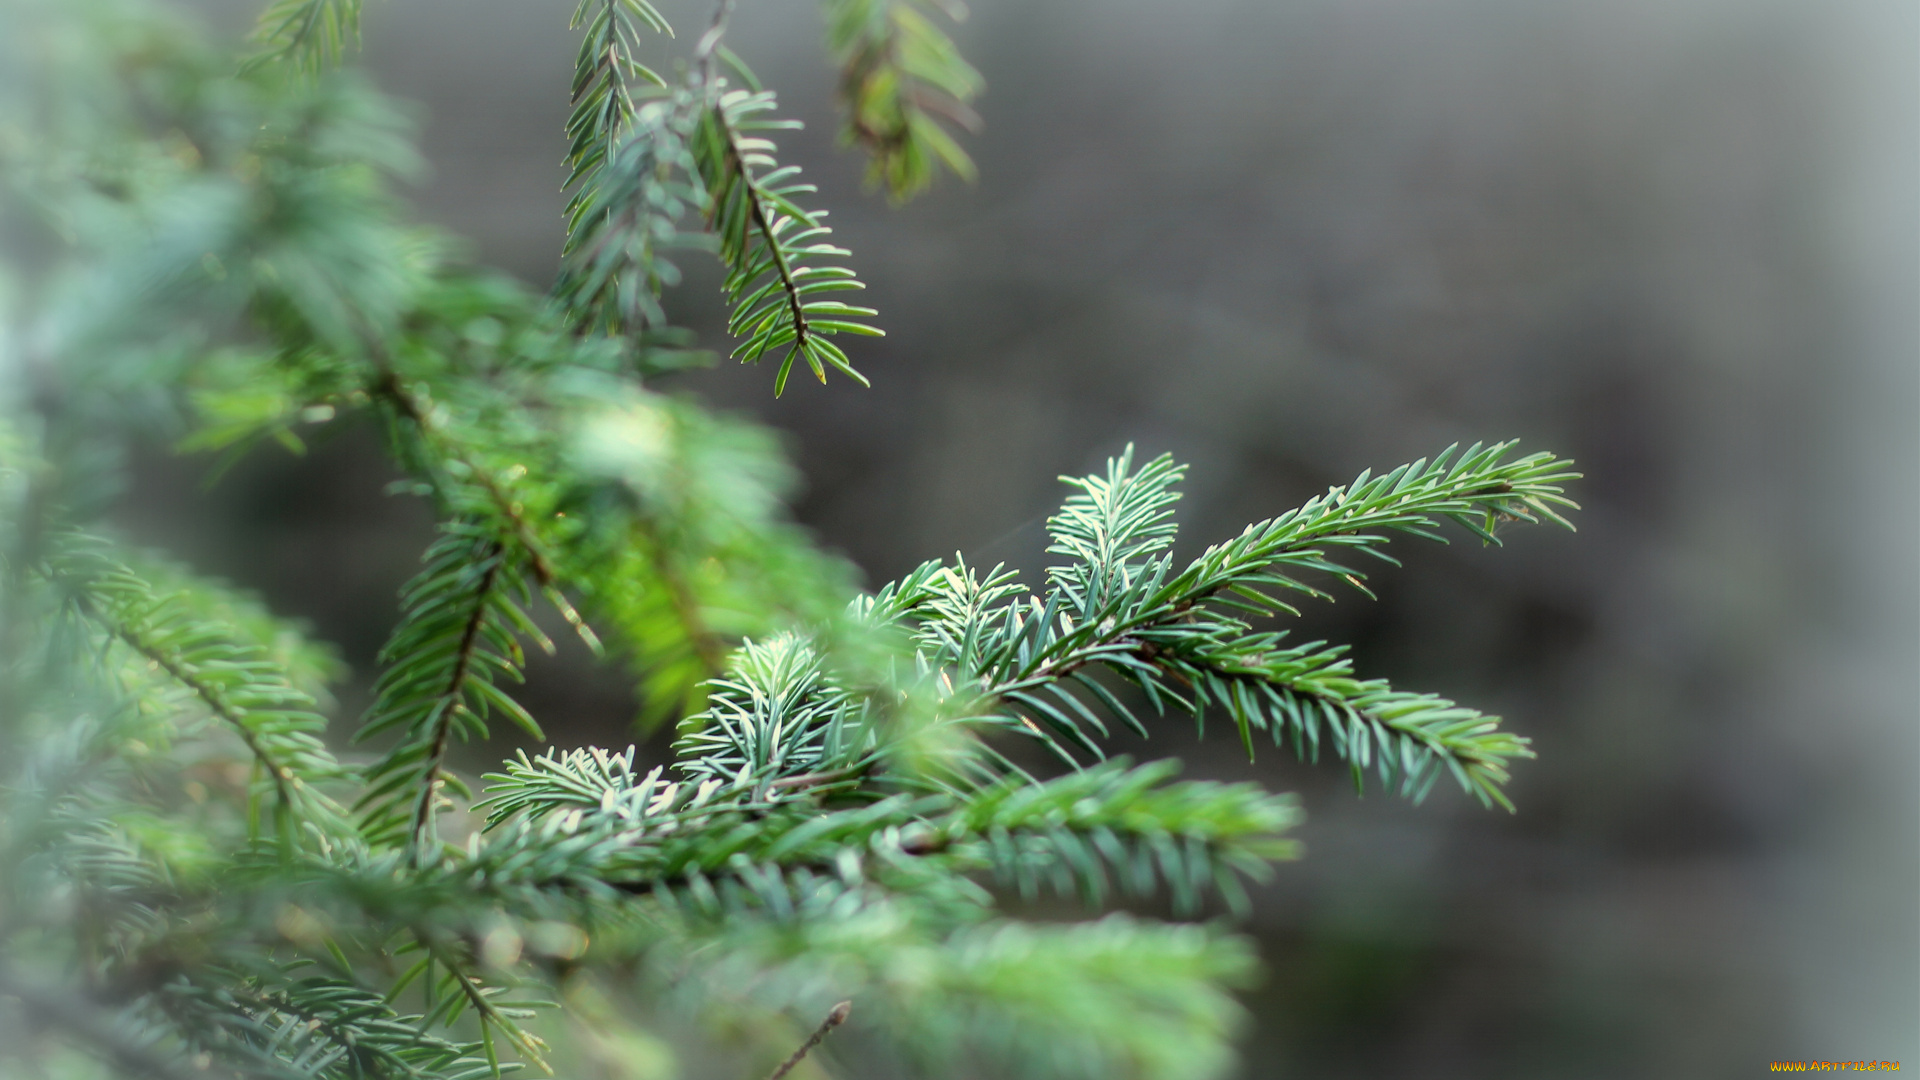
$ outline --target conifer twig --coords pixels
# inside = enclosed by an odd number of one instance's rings
[[[499,513],[512,527],[528,558],[528,564],[539,584],[547,588],[554,586],[556,575],[549,559],[520,506],[485,469],[452,445],[444,445],[447,456],[463,466],[495,505]],[[448,444],[452,442],[433,421],[428,410],[419,403],[391,368],[383,362],[379,366],[379,377],[370,389],[391,401],[399,412],[416,426],[423,442]],[[581,626],[578,617],[567,607],[561,613],[578,630]]]
[[[410,847],[417,857],[424,857],[456,711],[460,709],[477,642],[487,622],[489,595],[494,586],[505,556],[502,545],[496,540],[486,558],[487,567],[476,589],[472,614],[466,619],[454,657],[454,667],[441,698],[433,729],[427,758],[429,767],[416,797],[410,828]]]
[[[810,1050],[821,1043],[829,1032],[847,1019],[851,1010],[851,1001],[842,1001],[834,1006],[820,1025],[806,1042],[801,1045],[792,1055],[770,1073],[767,1080],[781,1080],[806,1057]]]
[[[877,315],[873,309],[806,297],[814,293],[865,288],[846,268],[803,264],[808,258],[849,256],[848,251],[823,241],[832,231],[820,222],[826,212],[804,210],[793,197],[814,192],[813,185],[793,183],[799,167],[778,165],[773,142],[758,133],[799,128],[799,122],[763,118],[776,106],[773,93],[754,89],[728,89],[716,72],[716,60],[731,59],[720,44],[734,0],[719,0],[711,25],[696,49],[694,85],[701,99],[701,120],[694,140],[696,164],[706,193],[705,218],[717,239],[720,259],[730,272],[721,289],[735,308],[727,329],[743,341],[731,355],[745,363],[754,363],[774,349],[786,347],[775,380],[775,397],[782,395],[796,358],[803,358],[822,384],[829,365],[863,385],[870,385],[830,336],[841,333],[883,337],[883,332],[867,323],[847,321]],[[735,64],[750,87],[755,81]]]
[[[525,1031],[490,1000],[476,977],[466,972],[460,962],[444,949],[431,943],[431,939],[419,928],[415,928],[415,938],[423,943],[430,957],[444,966],[481,1023],[483,1035],[490,1047],[490,1036],[486,1035],[488,1025],[498,1029],[527,1062],[546,1076],[554,1077],[554,1070],[545,1058],[546,1043]],[[497,1063],[490,1058],[495,1080],[502,1075]]]
[[[116,622],[111,627],[113,633],[143,658],[165,672],[201,700],[213,714],[229,725],[239,736],[270,778],[282,805],[292,808],[294,801],[292,786],[296,782],[292,769],[278,761],[248,724],[244,715],[232,705],[218,689],[211,685],[177,657],[154,645],[132,627]]]

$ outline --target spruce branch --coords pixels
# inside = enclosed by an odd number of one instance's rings
[[[365,771],[367,787],[357,806],[366,812],[365,830],[374,839],[404,837],[409,850],[420,860],[430,856],[434,818],[443,787],[466,793],[462,783],[443,767],[452,737],[486,736],[488,716],[498,710],[535,738],[543,737],[537,722],[496,683],[502,678],[519,682],[524,659],[518,639],[523,636],[546,648],[551,646],[518,605],[527,591],[516,555],[497,535],[482,527],[457,522],[443,526],[443,535],[425,554],[426,567],[403,591],[404,616],[381,656],[388,666],[375,685],[376,701],[355,739],[360,742],[392,729],[401,731],[400,741]]]
[[[485,461],[488,450],[525,450],[529,447],[489,446],[484,438],[465,438],[440,417],[446,411],[419,397],[384,359],[375,359],[376,375],[369,392],[387,403],[408,423],[421,451],[415,463],[436,492],[442,513],[450,517],[489,515],[497,517],[519,548],[519,555],[547,601],[591,651],[601,651],[599,637],[563,591],[547,542],[538,534],[527,510],[528,499],[506,489],[503,475],[525,477],[529,470],[519,461],[501,471]],[[477,488],[483,498],[475,500],[470,489]]]
[[[581,0],[571,21],[574,29],[586,28],[575,65],[567,130],[568,233],[562,274],[555,290],[580,328],[602,327],[615,332],[640,331],[665,323],[655,297],[664,282],[678,278],[670,265],[656,260],[656,247],[674,243],[674,224],[692,194],[672,184],[671,171],[684,165],[670,109],[652,105],[643,119],[635,101],[637,89],[665,87],[661,77],[634,57],[642,28],[671,37],[671,27],[647,0]]]
[[[1301,818],[1292,797],[1271,795],[1253,784],[1169,783],[1179,764],[1163,760],[1136,767],[1120,759],[1038,784],[1012,779],[983,791],[936,825],[936,834],[974,848],[999,877],[1031,898],[1044,880],[1062,894],[1078,892],[1089,905],[1103,905],[1116,880],[1122,892],[1146,897],[1165,885],[1182,915],[1195,912],[1204,893],[1217,890],[1233,910],[1244,915],[1249,906],[1240,878],[1265,879],[1270,861],[1298,857],[1299,845],[1282,837]]]
[[[831,896],[866,885],[908,895],[945,895],[956,905],[980,901],[954,874],[987,869],[1030,896],[1043,884],[1099,905],[1113,888],[1144,897],[1165,886],[1182,912],[1193,911],[1205,893],[1216,890],[1238,911],[1246,904],[1239,877],[1263,877],[1267,861],[1297,853],[1284,834],[1299,818],[1292,802],[1249,785],[1168,782],[1178,766],[1164,762],[1135,767],[1116,761],[1041,783],[1014,776],[967,794],[895,795],[861,806],[826,809],[817,790],[795,791],[706,779],[697,784],[668,782],[658,768],[637,776],[631,749],[621,756],[590,748],[510,762],[507,773],[488,775],[486,838],[468,861],[448,870],[485,887],[598,888],[610,885],[697,912],[753,912],[789,916],[826,889]]]
[[[1386,539],[1375,530],[1387,530],[1447,542],[1437,531],[1442,520],[1452,521],[1488,544],[1499,545],[1496,528],[1503,522],[1552,523],[1572,529],[1559,510],[1579,508],[1564,495],[1564,484],[1580,477],[1564,460],[1539,452],[1509,461],[1503,460],[1515,442],[1476,444],[1456,456],[1453,446],[1430,461],[1421,459],[1377,477],[1366,471],[1351,484],[1334,488],[1289,513],[1249,526],[1239,537],[1211,548],[1183,573],[1167,581],[1153,600],[1193,604],[1231,589],[1265,612],[1287,609],[1259,593],[1258,586],[1275,586],[1313,596],[1324,595],[1296,581],[1287,570],[1330,573],[1363,590],[1364,575],[1327,557],[1330,551],[1349,550],[1394,563],[1381,549]]]
[[[256,50],[243,67],[247,70],[274,63],[286,63],[304,74],[313,75],[338,63],[347,48],[358,46],[362,0],[275,0],[260,14],[252,38]]]
[[[227,696],[198,672],[189,662],[143,637],[138,631],[123,624],[113,627],[113,632],[137,653],[150,661],[201,699],[212,713],[228,723],[240,736],[276,790],[281,808],[291,807],[295,801],[295,785],[300,782],[290,766],[281,764],[250,725],[246,716],[227,700]]]
[[[941,166],[966,181],[975,179],[975,165],[942,123],[977,133],[981,121],[969,104],[985,85],[978,72],[961,57],[948,35],[927,14],[935,11],[956,22],[965,18],[966,8],[956,0],[826,0],[827,47],[841,68],[839,92],[846,115],[843,140],[860,144],[870,156],[868,181],[884,185],[894,200],[906,200],[931,184]]]
[[[729,272],[722,286],[732,308],[728,331],[742,340],[731,355],[745,363],[756,362],[771,351],[786,348],[774,381],[776,397],[783,393],[796,356],[804,359],[823,384],[829,366],[868,386],[831,336],[844,333],[879,337],[883,332],[862,320],[877,314],[873,309],[813,297],[820,293],[865,288],[849,269],[813,261],[852,254],[825,241],[832,231],[820,222],[826,212],[804,210],[793,199],[818,190],[812,185],[792,182],[799,167],[777,165],[773,142],[758,133],[797,127],[797,122],[768,119],[776,105],[772,92],[727,89],[715,79],[693,135],[693,152],[707,196],[706,216]]]
[[[577,189],[569,216],[593,194],[596,173],[607,164],[635,116],[634,92],[636,84],[664,87],[664,79],[634,57],[642,26],[655,33],[672,36],[672,28],[648,0],[581,0],[573,15],[571,29],[586,29],[577,55],[570,97],[571,110],[565,130],[570,143],[566,160],[570,173],[564,187]]]
[[[1358,789],[1367,768],[1375,767],[1383,784],[1417,800],[1423,798],[1441,771],[1450,773],[1463,789],[1483,802],[1514,809],[1501,790],[1509,778],[1508,761],[1534,756],[1526,739],[1499,729],[1500,719],[1434,695],[1395,690],[1386,680],[1354,678],[1342,647],[1327,648],[1317,643],[1283,648],[1279,635],[1251,635],[1231,640],[1196,641],[1184,630],[1178,633],[1142,632],[1139,637],[1150,651],[1158,677],[1139,666],[1125,667],[1126,675],[1159,699],[1174,700],[1186,694],[1202,724],[1207,708],[1219,708],[1232,720],[1251,756],[1253,731],[1266,731],[1277,745],[1290,745],[1302,760],[1317,760],[1323,738],[1337,756],[1349,763]]]
[[[530,569],[544,587],[556,581],[551,562],[527,519],[523,503],[511,497],[487,468],[477,463],[477,455],[462,445],[435,419],[433,407],[418,400],[391,369],[382,364],[373,391],[392,403],[401,416],[411,423],[431,457],[440,459],[439,466],[428,474],[442,480],[442,508],[459,512],[469,503],[454,486],[464,479],[482,490],[492,510],[502,517],[518,541]]]
[[[847,269],[813,261],[850,254],[825,242],[824,212],[802,210],[793,199],[816,188],[791,182],[799,169],[777,165],[773,143],[759,133],[798,126],[766,118],[775,101],[722,43],[732,3],[722,2],[695,48],[688,85],[638,108],[615,74],[629,69],[629,35],[618,30],[620,7],[610,0],[590,27],[576,71],[576,109],[571,120],[569,236],[556,295],[567,302],[578,327],[643,336],[665,322],[656,296],[679,272],[659,252],[687,242],[676,225],[687,205],[699,204],[729,273],[722,288],[734,309],[728,331],[742,340],[732,356],[753,363],[772,350],[786,348],[776,378],[776,396],[783,392],[795,358],[801,357],[824,383],[828,366],[866,384],[831,336],[842,333],[877,335],[882,332],[863,321],[876,312],[814,295],[864,287]],[[729,90],[717,69],[722,60],[752,88]]]
[[[639,723],[649,728],[704,707],[707,682],[722,673],[733,638],[716,625],[720,600],[710,575],[698,575],[698,566],[688,567],[688,549],[657,537],[649,518],[635,516],[627,528],[612,534],[624,543],[617,551],[589,554],[598,584],[596,592],[586,600],[596,622],[612,632],[639,684]]]
[[[321,787],[347,776],[318,735],[326,726],[313,695],[297,683],[310,680],[275,656],[272,640],[293,632],[253,609],[250,600],[226,595],[208,583],[179,581],[164,591],[116,557],[104,540],[68,530],[55,537],[46,573],[81,615],[183,689],[240,738],[276,794],[275,816],[282,842],[292,843],[297,821],[306,820],[334,833],[345,827],[344,811]],[[240,620],[251,615],[257,627],[254,640],[235,632]]]
[[[790,480],[771,435],[643,388],[681,341],[659,304],[696,207],[720,251],[741,359],[783,351],[778,392],[796,359],[852,373],[830,335],[866,332],[869,312],[815,296],[858,286],[771,145],[773,99],[722,41],[734,4],[721,0],[682,85],[664,88],[635,58],[641,34],[668,31],[646,0],[584,0],[569,128],[569,243],[552,297],[448,266],[443,245],[402,225],[386,183],[406,157],[379,99],[335,80],[256,78],[229,85],[159,32],[103,32],[97,5],[42,5],[102,45],[53,116],[89,118],[56,130],[26,116],[31,136],[59,149],[48,204],[83,227],[52,280],[69,304],[113,312],[57,358],[115,357],[69,389],[77,406],[0,403],[1,547],[0,671],[9,754],[0,769],[0,873],[20,896],[0,913],[0,952],[34,959],[32,987],[0,969],[0,995],[83,1008],[17,1011],[130,1075],[214,1072],[292,1080],[484,1080],[546,1057],[537,999],[619,981],[641,1004],[749,1025],[853,998],[912,1066],[936,1073],[1198,1080],[1222,1069],[1251,952],[1213,929],[1126,919],[1030,926],[999,914],[991,881],[1023,894],[1164,895],[1185,915],[1215,896],[1244,911],[1246,883],[1294,852],[1295,803],[1252,786],[1179,781],[1171,764],[1100,760],[1112,722],[1146,733],[1146,708],[1228,713],[1246,744],[1263,731],[1305,758],[1327,750],[1417,797],[1444,771],[1493,802],[1526,743],[1475,711],[1354,675],[1338,648],[1295,644],[1250,622],[1358,574],[1345,557],[1453,521],[1488,540],[1506,520],[1558,520],[1565,465],[1492,447],[1359,480],[1182,563],[1171,556],[1178,465],[1125,456],[1080,481],[1049,529],[1057,564],[1034,591],[1003,569],[933,562],[847,605],[850,577],[783,516]],[[430,497],[442,527],[406,589],[360,737],[394,744],[354,775],[318,742],[321,657],[251,601],[61,533],[77,491],[109,490],[124,398],[167,400],[184,382],[203,421],[190,446],[235,451],[364,409],[383,420],[408,490]],[[508,690],[543,637],[524,610],[538,588],[587,636],[570,595],[633,656],[650,709],[688,702],[669,766],[595,749],[523,754],[486,779],[483,826],[459,849],[437,838],[453,739],[483,735],[496,712],[540,734]],[[850,125],[896,197],[968,162],[941,124],[965,126],[978,82],[923,3],[828,0]],[[356,27],[359,0],[275,0],[263,23],[261,57],[310,72],[338,61]],[[1037,778],[995,745],[1003,728],[1035,735],[1075,767]],[[65,162],[74,147],[130,163],[124,192]],[[271,798],[284,843],[262,844],[242,814]],[[213,188],[234,193],[233,208],[177,224]],[[317,791],[358,779],[357,820]],[[847,1014],[843,1003],[775,1075],[788,1071]],[[168,238],[88,248],[88,235]],[[198,356],[201,341],[249,342]]]
[[[466,618],[454,656],[454,668],[433,707],[429,728],[430,749],[427,754],[426,782],[420,786],[412,815],[411,844],[417,851],[426,842],[457,704],[464,695],[478,640],[485,623],[486,607],[500,571],[500,562],[505,552],[496,541],[483,557],[484,572],[474,591],[473,611]]]
[[[632,336],[641,345],[674,340],[658,298],[663,288],[680,282],[679,269],[665,257],[668,249],[697,246],[700,237],[683,233],[678,225],[690,210],[704,203],[687,143],[690,127],[684,95],[641,105],[624,138],[617,142],[573,194],[568,213],[568,236],[554,295],[580,331]]]
[[[337,1080],[438,1077],[448,1080],[474,1080],[499,1073],[481,1054],[480,1044],[453,1042],[429,1032],[427,1018],[397,1011],[386,996],[339,978],[309,975],[304,965],[266,963],[245,971],[222,965],[209,965],[164,983],[151,997],[146,1011],[177,1027],[199,1051],[250,1076]]]
[[[749,642],[733,657],[728,674],[713,679],[706,711],[689,719],[674,749],[687,776],[768,785],[800,775],[842,773],[854,778],[875,762],[879,744],[861,701],[828,679],[817,650],[798,634],[779,634],[764,642]]]
[[[637,21],[670,36],[672,30],[644,0],[584,0],[575,15],[576,28],[590,9],[595,11],[577,60],[573,92],[575,108],[569,119],[567,238],[554,292],[577,331],[629,336],[641,347],[678,339],[669,330],[658,297],[663,288],[679,282],[679,271],[663,254],[668,248],[698,246],[700,238],[683,234],[677,224],[689,209],[705,202],[687,143],[695,110],[694,86],[667,93],[664,80],[633,58]],[[636,103],[635,79],[644,84],[638,91],[655,99]],[[696,50],[712,51],[711,29]]]
[[[463,960],[447,948],[436,944],[419,930],[415,935],[423,944],[428,958],[441,965],[445,972],[445,982],[460,990],[459,997],[450,996],[440,1023],[450,1027],[464,1008],[471,1008],[479,1024],[487,1062],[496,1080],[501,1076],[502,1071],[493,1040],[493,1032],[498,1031],[526,1061],[549,1078],[555,1073],[546,1059],[546,1046],[543,1040],[527,1031],[518,1021],[531,1013],[527,1009],[505,1007],[493,999],[503,988],[486,986],[478,976],[469,973]]]
[[[1256,616],[1295,612],[1277,593],[1326,597],[1304,574],[1330,574],[1364,590],[1363,575],[1334,556],[1350,550],[1393,563],[1381,548],[1392,531],[1445,541],[1436,531],[1442,519],[1454,521],[1491,544],[1500,521],[1565,523],[1563,484],[1579,475],[1546,453],[1505,461],[1511,442],[1415,461],[1376,478],[1370,473],[1208,550],[1181,571],[1174,571],[1172,508],[1184,470],[1163,456],[1135,470],[1130,448],[1098,475],[1067,482],[1077,491],[1049,522],[1053,551],[1072,560],[1049,570],[1050,587],[1043,601],[998,569],[983,576],[961,564],[917,575],[911,599],[898,607],[924,649],[998,706],[988,717],[1035,737],[1071,765],[1080,753],[1098,760],[1106,730],[1099,709],[1144,735],[1142,720],[1084,669],[1102,667],[1140,688],[1156,713],[1170,705],[1201,718],[1210,705],[1226,711],[1252,754],[1252,731],[1264,730],[1305,757],[1316,757],[1323,737],[1359,776],[1374,766],[1386,784],[1419,799],[1442,770],[1483,803],[1510,806],[1502,792],[1510,759],[1531,756],[1526,740],[1499,730],[1499,720],[1438,697],[1396,691],[1383,681],[1355,679],[1339,650],[1284,645],[1280,634],[1257,634],[1235,612]]]

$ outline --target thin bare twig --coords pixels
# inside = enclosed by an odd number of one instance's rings
[[[814,1031],[810,1038],[768,1076],[767,1080],[781,1080],[804,1059],[811,1049],[820,1044],[829,1032],[846,1020],[851,1010],[851,1001],[842,1001],[834,1006],[820,1026]]]

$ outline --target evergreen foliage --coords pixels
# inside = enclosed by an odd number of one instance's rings
[[[726,2],[672,84],[634,59],[642,37],[670,32],[646,0],[583,0],[570,123],[568,237],[563,273],[548,297],[459,263],[446,239],[405,223],[389,191],[413,162],[391,107],[335,63],[357,35],[358,0],[275,0],[244,63],[220,56],[140,0],[21,0],[0,11],[0,69],[18,92],[0,99],[0,173],[10,245],[0,347],[0,1074],[30,1076],[493,1077],[510,1071],[633,1078],[672,1074],[666,1035],[732,1047],[735,1068],[764,1070],[847,1020],[827,1046],[918,1074],[1168,1078],[1216,1076],[1225,1066],[1252,954],[1228,929],[1111,914],[1090,922],[1030,923],[1006,913],[1005,897],[1164,898],[1179,916],[1248,906],[1244,883],[1293,855],[1294,801],[1249,785],[1176,780],[1176,764],[1107,759],[1110,723],[1148,735],[1166,714],[1226,716],[1251,754],[1258,732],[1308,760],[1326,752],[1416,799],[1443,775],[1492,804],[1528,744],[1479,711],[1354,675],[1340,649],[1256,625],[1340,581],[1365,590],[1352,556],[1382,559],[1391,533],[1436,539],[1449,522],[1486,542],[1507,522],[1563,521],[1565,462],[1481,445],[1360,478],[1180,562],[1172,554],[1179,465],[1126,453],[1083,479],[1048,525],[1058,563],[1036,589],[1002,570],[933,561],[868,595],[785,516],[792,478],[770,434],[651,387],[658,375],[705,359],[661,308],[673,248],[710,250],[723,262],[737,359],[778,356],[777,395],[797,360],[862,381],[835,336],[873,334],[873,311],[823,297],[860,286],[769,138],[775,99],[725,47]],[[400,606],[354,749],[323,739],[339,662],[253,598],[129,546],[104,523],[129,447],[161,436],[226,463],[268,441],[299,451],[312,432],[356,421],[380,428],[408,495],[427,500],[441,526]],[[918,3],[827,0],[828,46],[842,65],[850,131],[896,197],[972,165],[938,120],[969,127],[979,80]],[[545,626],[631,665],[644,718],[679,720],[670,765],[596,748],[521,753],[474,788],[450,766],[449,749],[505,720],[536,740],[542,726],[515,697],[528,648],[554,649]],[[1052,753],[1059,775],[1037,774],[1022,739]]]
[[[869,180],[883,183],[896,200],[910,197],[931,184],[941,166],[967,180],[975,176],[975,164],[941,122],[976,132],[981,121],[969,104],[985,84],[928,12],[938,12],[954,22],[965,18],[965,6],[955,0],[825,0],[829,47],[841,66],[841,94],[847,115],[844,137],[863,146],[870,155]]]

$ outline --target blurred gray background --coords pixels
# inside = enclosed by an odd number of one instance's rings
[[[835,148],[836,117],[813,4],[741,0],[730,41],[809,127],[782,146],[815,180],[890,335],[855,352],[875,389],[803,382],[774,403],[769,370],[725,368],[685,379],[684,387],[785,429],[808,481],[799,516],[877,582],[951,551],[1038,571],[1058,473],[1088,470],[1129,441],[1192,462],[1183,542],[1193,550],[1349,477],[1469,440],[1515,437],[1580,459],[1578,534],[1519,530],[1504,550],[1400,546],[1406,570],[1377,577],[1378,604],[1353,595],[1308,613],[1302,633],[1356,643],[1359,669],[1501,712],[1541,755],[1517,771],[1518,815],[1484,811],[1448,790],[1418,809],[1269,753],[1250,766],[1229,739],[1200,744],[1177,723],[1135,752],[1184,756],[1190,775],[1248,777],[1303,793],[1307,859],[1281,868],[1251,921],[1269,970],[1245,1036],[1245,1077],[1740,1077],[1779,1059],[1894,1059],[1920,1069],[1920,600],[1915,543],[1920,385],[1920,5],[1898,0],[980,0],[957,37],[988,81],[977,186],[952,183],[900,210],[861,190],[861,162]],[[572,0],[369,0],[364,62],[385,89],[417,103],[432,175],[411,193],[422,215],[470,239],[475,258],[545,287],[557,264]],[[377,446],[348,436],[299,461],[265,455],[206,492],[187,468],[157,462],[128,515],[137,528],[314,620],[365,676],[429,528],[421,507],[382,496]],[[565,661],[536,674],[530,700],[560,742],[629,740],[621,681]],[[718,344],[717,274],[699,270],[673,304]],[[255,3],[201,0],[191,6],[236,31]],[[707,11],[663,4],[689,48]]]

